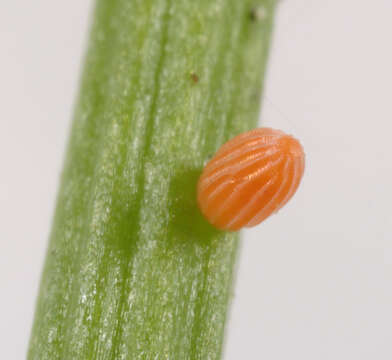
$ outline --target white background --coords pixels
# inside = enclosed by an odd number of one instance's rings
[[[259,360],[374,360],[392,360],[392,97],[392,0],[285,0],[280,3],[268,73],[262,120],[263,124],[291,132],[303,142],[307,156],[307,166],[304,180],[295,198],[278,214],[256,228],[245,231],[225,352],[225,360],[252,359]],[[0,359],[12,360],[25,358],[35,302],[58,184],[88,26],[88,14],[93,2],[76,0],[60,1],[37,0],[33,1],[5,1],[0,4],[0,317]]]

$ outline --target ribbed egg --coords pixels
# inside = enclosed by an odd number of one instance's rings
[[[198,183],[198,203],[201,211],[210,223],[219,229],[235,231],[245,227],[255,226],[280,209],[296,192],[304,172],[304,154],[302,146],[295,138],[280,131],[268,128],[260,128],[236,136],[223,145],[205,167]]]

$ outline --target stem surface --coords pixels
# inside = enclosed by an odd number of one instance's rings
[[[196,204],[196,184],[204,163],[229,138],[256,125],[273,15],[274,0],[98,0],[63,175],[39,295],[28,355],[29,360],[108,359],[217,359],[221,357],[222,343],[238,243],[238,234],[217,231],[202,218]]]

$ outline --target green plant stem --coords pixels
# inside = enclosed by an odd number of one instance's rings
[[[37,306],[28,355],[29,360],[120,359],[220,359],[224,329],[238,244],[238,234],[221,232],[211,227],[200,215],[196,202],[196,183],[206,160],[230,137],[255,126],[258,117],[263,75],[267,56],[274,5],[274,0],[98,0],[82,80],[80,96],[77,104]]]

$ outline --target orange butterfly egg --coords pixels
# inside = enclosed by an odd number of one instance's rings
[[[235,231],[245,227],[255,226],[280,209],[295,193],[301,180],[304,170],[304,154],[302,146],[297,140],[281,131],[268,128],[260,128],[238,135],[223,145],[205,167],[198,183],[198,203],[202,213],[212,225],[220,229]]]

